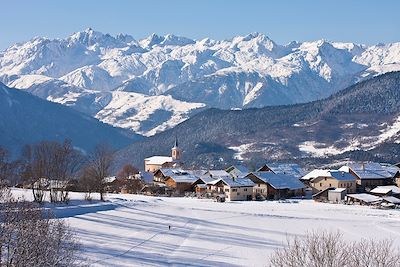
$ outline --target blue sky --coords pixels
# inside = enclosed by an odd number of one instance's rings
[[[144,0],[140,1],[130,0],[24,0],[1,0],[0,5],[0,51],[14,43],[28,40],[35,36],[44,36],[52,38],[65,37],[74,32],[90,27],[98,31],[111,34],[126,33],[137,39],[143,38],[153,33],[165,34],[170,33],[198,39],[209,37],[216,39],[225,39],[254,32],[264,33],[277,42],[282,44],[295,40],[299,41],[323,39],[371,44],[400,41],[400,1],[394,0],[283,0],[272,1],[264,0]]]

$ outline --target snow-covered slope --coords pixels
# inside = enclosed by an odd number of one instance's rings
[[[173,99],[171,96],[147,96],[142,94],[127,92],[116,91],[112,93],[111,100],[101,111],[96,114],[96,118],[106,123],[123,128],[133,129],[136,132],[145,135],[153,135],[156,133],[172,127],[188,118],[191,112],[205,106],[201,103],[189,103]]]
[[[185,112],[199,106],[199,102],[211,107],[230,108],[255,107],[306,102],[322,98],[368,77],[391,71],[400,70],[400,43],[370,46],[321,40],[309,42],[294,42],[284,45],[278,44],[263,34],[255,33],[221,41],[208,39],[197,40],[171,35],[161,36],[154,34],[142,40],[136,41],[132,36],[126,35],[113,36],[88,29],[65,38],[51,40],[47,38],[37,37],[27,42],[16,44],[0,53],[0,81],[12,87],[31,90],[34,94],[39,91],[42,98],[70,105],[93,116],[104,116],[97,114],[112,102],[120,102],[120,94],[110,93],[114,91],[122,91],[142,94],[141,98],[155,102],[161,99],[153,96],[170,95],[169,102],[179,106],[166,110],[162,104],[159,113],[162,118],[166,112],[172,112],[172,117],[180,117],[180,112]],[[155,133],[152,128],[144,132],[139,129],[148,128],[125,122],[132,116],[118,116],[119,119],[102,117],[104,121],[129,128],[149,135]],[[159,119],[158,130],[166,129],[181,120],[175,119],[165,127],[165,119]],[[142,105],[145,114],[155,113],[151,106]],[[149,117],[141,116],[133,120],[142,119],[145,125]],[[113,114],[112,110],[108,109],[100,114]],[[66,100],[74,96],[74,104]],[[188,108],[188,102],[196,103]],[[95,108],[87,107],[94,102]],[[51,83],[55,88],[48,90]],[[98,105],[100,98],[104,103]],[[67,87],[71,88],[71,92],[67,92]],[[75,93],[81,91],[81,97]],[[50,92],[45,96],[44,91]],[[43,85],[47,90],[41,89]],[[127,100],[132,98],[122,97]]]
[[[105,123],[118,127],[132,130],[137,133],[148,136],[172,127],[188,118],[190,114],[201,110],[206,104],[200,103],[186,102],[174,99],[170,96],[158,95],[160,96],[152,96],[136,93],[120,91],[98,91],[81,88],[57,79],[51,79],[38,85],[34,84],[26,90],[31,93],[47,100],[69,106],[79,111],[90,115]]]

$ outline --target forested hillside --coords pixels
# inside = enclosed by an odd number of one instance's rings
[[[317,162],[329,163],[333,161],[354,157],[358,159],[376,158],[388,161],[398,160],[392,152],[400,152],[398,143],[400,126],[398,120],[398,116],[400,112],[400,72],[392,72],[357,84],[337,93],[326,99],[303,104],[269,107],[259,109],[229,110],[209,109],[196,115],[172,129],[130,146],[118,153],[119,164],[129,161],[141,167],[143,158],[153,155],[162,154],[169,155],[173,141],[176,135],[184,152],[185,163],[189,166],[202,166],[223,165],[241,160],[250,164],[256,164],[262,161],[298,161],[310,163]]]

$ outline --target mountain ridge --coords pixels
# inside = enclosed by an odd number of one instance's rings
[[[0,145],[11,151],[14,157],[21,152],[21,149],[24,145],[39,142],[44,140],[61,141],[65,139],[69,139],[77,149],[88,152],[96,145],[102,143],[107,143],[116,149],[121,148],[143,138],[126,130],[113,127],[63,105],[47,101],[23,91],[9,88],[0,83]]]
[[[8,86],[26,90],[47,100],[64,104],[115,126],[124,127],[134,132],[149,136],[174,126],[206,107],[214,107],[226,109],[260,107],[275,105],[303,103],[324,98],[359,81],[387,72],[400,70],[400,43],[380,44],[371,46],[323,40],[304,42],[293,42],[283,45],[277,43],[264,34],[254,33],[225,40],[214,40],[207,38],[197,40],[168,34],[163,36],[155,34],[141,40],[135,40],[132,36],[119,34],[115,36],[98,32],[90,28],[63,38],[53,39],[38,37],[26,42],[15,44],[0,53],[0,80]],[[126,110],[119,105],[114,105],[117,90],[132,94],[127,99],[142,99],[141,106],[147,116],[135,116],[141,111],[132,107]],[[147,101],[158,102],[161,95],[173,98],[163,98],[163,102],[170,102],[164,107],[145,105]],[[106,113],[103,109],[112,106],[119,106],[112,112]],[[173,105],[181,107],[176,109],[169,108]],[[118,118],[112,115],[118,113]]]
[[[255,163],[260,164],[264,161],[292,161],[311,164],[318,162],[330,163],[336,161],[354,157],[358,159],[377,159],[394,162],[400,159],[394,151],[400,152],[400,108],[397,104],[400,100],[400,71],[381,75],[359,83],[341,91],[325,99],[308,103],[239,110],[221,110],[214,108],[203,111],[171,129],[151,137],[147,140],[131,145],[117,153],[120,165],[126,158],[141,166],[143,158],[153,155],[168,153],[175,136],[178,136],[184,153],[185,160],[188,166],[203,167],[221,167],[243,161],[249,165]]]

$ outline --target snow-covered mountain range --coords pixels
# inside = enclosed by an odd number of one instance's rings
[[[312,42],[294,42],[284,45],[279,45],[263,34],[255,33],[221,41],[208,39],[196,40],[171,35],[161,36],[154,34],[145,39],[137,41],[130,35],[121,35],[113,36],[88,29],[63,39],[52,39],[37,37],[27,42],[14,45],[0,53],[0,81],[8,86],[26,90],[42,98],[67,105],[112,125],[130,129],[140,134],[151,135],[169,128],[185,120],[192,114],[206,107],[214,107],[230,109],[306,102],[326,97],[363,79],[386,72],[400,70],[400,43],[384,44],[370,46],[321,40]]]

